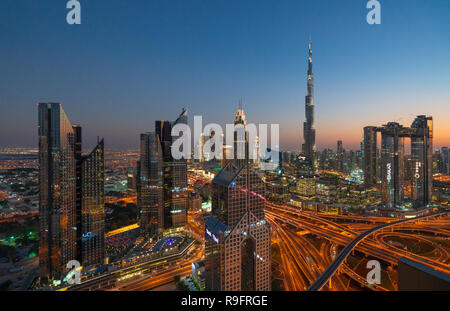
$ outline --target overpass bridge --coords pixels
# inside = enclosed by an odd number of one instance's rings
[[[354,239],[347,245],[344,248],[334,260],[312,285],[306,290],[309,291],[318,291],[322,289],[325,284],[329,281],[353,250],[360,242],[373,233],[383,229],[407,222],[411,222],[430,217],[434,217],[443,215],[449,212],[443,212],[441,213],[431,214],[408,219],[405,219],[389,223],[382,224],[371,229],[366,231],[358,236]]]

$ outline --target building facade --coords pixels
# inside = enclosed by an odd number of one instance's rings
[[[159,140],[159,136],[155,132],[145,133],[140,135],[140,158],[138,164],[137,200],[140,213],[140,225],[141,229],[153,236],[161,234],[164,228],[164,212],[163,189],[163,160],[162,147]]]
[[[265,204],[264,191],[264,184],[260,177],[250,169],[248,165],[238,168],[233,162],[229,162],[218,174],[214,179],[212,185],[213,189],[212,216],[207,219],[205,226],[205,264],[206,290],[217,291],[269,291],[271,282],[270,277],[271,273],[270,260],[270,225],[265,221],[264,208]]]
[[[103,261],[104,247],[104,182],[103,141],[86,157],[82,157],[81,140],[81,126],[72,126],[60,103],[38,103],[39,126],[38,130],[39,140],[39,229],[40,233],[39,248],[39,265],[41,280],[62,280],[69,270],[66,265],[73,260],[77,260],[81,263],[89,264],[98,264]]]
[[[81,208],[81,262],[82,266],[89,266],[103,263],[105,254],[104,238],[105,232],[104,188],[104,141],[100,140],[90,154],[82,157],[81,166],[81,177],[82,191],[81,200],[82,204]]]
[[[383,194],[383,200],[386,206],[391,207],[399,206],[404,202],[405,196],[405,187],[408,176],[412,176],[411,191],[411,198],[413,205],[417,208],[425,206],[431,201],[433,164],[432,158],[433,154],[433,124],[432,117],[421,116],[417,116],[410,127],[405,127],[395,122],[391,122],[381,127],[374,127],[372,126],[364,128],[364,177],[366,186],[374,186],[379,179],[381,183],[381,190]],[[405,153],[405,139],[410,139],[411,145],[411,163],[407,165]],[[381,132],[381,153],[379,158],[377,151],[377,133]],[[412,173],[407,171],[408,168],[413,169]]]
[[[302,150],[303,154],[311,160],[313,167],[315,167],[316,161],[316,151],[315,138],[316,134],[314,118],[314,77],[312,69],[312,44],[310,40],[309,45],[308,67],[307,80],[307,94],[305,98],[305,114],[306,120],[303,125],[303,129],[304,143],[302,146]]]

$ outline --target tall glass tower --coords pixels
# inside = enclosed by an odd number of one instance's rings
[[[76,172],[75,141],[76,135],[73,127],[59,103],[38,103],[39,117],[39,168],[40,198],[39,211],[40,229],[39,258],[40,274],[42,278],[60,278],[64,272],[68,272],[66,265],[69,261],[78,258],[77,248],[76,225],[77,221],[76,208]]]
[[[39,207],[40,238],[39,245],[39,264],[41,280],[61,280],[68,271],[67,263],[72,260],[77,260],[84,265],[96,264],[103,262],[104,252],[104,176],[103,141],[88,155],[83,158],[81,146],[81,127],[72,125],[59,103],[38,103],[39,126],[38,130],[39,140],[39,183],[40,191],[39,198],[40,202]]]
[[[411,138],[411,154],[414,166],[412,192],[413,199],[417,207],[425,206],[431,201],[432,193],[432,167],[433,141],[433,121],[432,117],[427,117],[422,115],[417,117],[413,122],[411,126],[414,130],[414,133]]]
[[[81,170],[81,222],[78,226],[82,230],[76,230],[81,232],[81,262],[82,266],[88,266],[102,263],[104,259],[105,249],[104,245],[105,223],[104,198],[104,142],[102,138],[98,143],[94,149],[87,155],[82,157],[80,166]]]
[[[313,166],[314,168],[316,163],[315,154],[316,153],[315,136],[316,132],[314,122],[314,77],[312,69],[312,44],[310,39],[309,46],[308,68],[307,83],[307,94],[305,98],[305,112],[306,120],[303,125],[304,144],[302,146],[302,150],[303,154],[311,160]]]
[[[140,158],[138,164],[138,178],[137,193],[138,205],[140,209],[140,223],[141,229],[154,236],[162,232],[164,225],[163,183],[163,172],[162,168],[163,162],[162,150],[159,137],[155,132],[141,134],[140,139]]]
[[[164,227],[165,230],[181,230],[186,225],[187,219],[187,164],[186,159],[175,160],[172,156],[171,151],[173,139],[171,133],[174,126],[178,124],[187,124],[187,110],[183,109],[181,113],[176,120],[172,122],[168,121],[155,121],[155,132],[159,139],[161,145],[163,158],[163,183]]]

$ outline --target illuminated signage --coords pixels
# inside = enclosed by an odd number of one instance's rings
[[[420,162],[416,162],[415,169],[415,178],[418,179],[420,178],[420,172],[421,164]]]
[[[391,180],[391,163],[387,163],[387,181],[390,182]]]
[[[217,243],[219,243],[219,241],[217,237],[206,228],[205,229],[205,230],[208,236],[209,236]]]

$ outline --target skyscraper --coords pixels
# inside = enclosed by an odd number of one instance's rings
[[[377,181],[377,127],[369,126],[364,128],[363,154],[364,154],[363,164],[364,178],[364,183],[366,187],[371,187],[376,185]]]
[[[138,165],[138,177],[137,194],[138,206],[140,210],[140,228],[154,237],[163,231],[164,225],[163,182],[163,161],[162,148],[159,140],[159,136],[154,133],[145,133],[140,135],[140,157]]]
[[[38,103],[39,121],[39,177],[40,191],[39,220],[40,224],[39,263],[41,279],[57,279],[61,280],[68,271],[67,263],[72,260],[76,260],[87,265],[101,263],[103,259],[104,249],[104,184],[103,141],[86,157],[82,157],[81,140],[81,126],[72,126],[59,103]]]
[[[380,127],[374,127],[370,126],[364,128],[364,176],[366,186],[373,186],[377,180],[376,175],[377,161],[377,132],[381,132],[382,137],[380,174],[384,203],[388,206],[393,207],[401,204],[404,200],[405,172],[405,161],[404,144],[405,138],[411,138],[411,156],[413,172],[407,172],[407,175],[412,175],[412,199],[415,207],[419,208],[427,205],[431,200],[432,186],[433,124],[432,117],[418,116],[413,122],[410,128],[404,127],[394,121]]]
[[[76,170],[75,147],[75,131],[59,103],[38,103],[39,117],[39,178],[40,188],[39,197],[40,201],[39,208],[40,235],[39,248],[39,262],[41,278],[60,278],[67,271],[66,264],[71,260],[77,259],[77,236],[76,226],[77,222],[76,205]]]
[[[382,188],[383,197],[387,206],[393,207],[402,203],[404,195],[404,178],[405,180],[404,171],[405,164],[404,151],[404,135],[403,133],[405,128],[396,122],[390,122],[381,128],[382,137],[381,156]]]
[[[449,155],[449,148],[447,147],[442,147],[441,150],[441,158],[442,156],[441,163],[441,173],[446,174],[448,174]]]
[[[245,128],[246,122],[243,110],[239,109],[235,119],[235,131],[234,148],[235,156],[241,152],[242,159],[236,159],[229,161],[213,180],[212,185],[212,216],[205,222],[205,259],[206,289],[213,291],[229,290],[234,291],[270,291],[270,225],[266,222],[264,213],[265,205],[265,187],[263,181],[250,167],[248,156],[248,138]],[[244,131],[245,136],[235,136],[239,128]],[[236,149],[240,143],[242,149]]]
[[[306,120],[303,126],[304,143],[302,146],[302,153],[310,159],[314,167],[316,162],[315,155],[316,151],[315,140],[314,112],[314,77],[312,69],[312,44],[310,39],[309,46],[308,68],[307,83],[307,94],[305,98],[305,112]]]
[[[187,163],[185,158],[176,160],[172,157],[171,150],[173,139],[171,132],[173,127],[178,124],[187,124],[187,112],[184,108],[182,112],[174,122],[166,121],[155,121],[155,129],[161,145],[163,158],[163,191],[164,213],[164,229],[171,230],[177,230],[185,226],[187,219]]]
[[[240,101],[239,108],[236,113],[234,123],[234,132],[233,149],[234,155],[233,160],[236,166],[240,167],[244,166],[249,158],[248,132],[246,131],[247,123],[243,108],[242,109],[242,104]]]
[[[264,190],[264,184],[260,177],[250,169],[248,164],[238,168],[232,160],[217,174],[212,183],[213,194],[212,205],[212,216],[207,219],[205,226],[205,259],[206,289],[214,291],[266,291],[270,290],[270,225],[265,221],[264,209],[265,205]]]
[[[88,266],[102,263],[104,259],[105,248],[104,245],[105,223],[104,198],[104,142],[102,138],[91,152],[91,153],[81,158],[81,204],[81,223],[77,227],[82,229],[76,231],[81,231],[81,262],[82,266]]]
[[[343,145],[341,140],[340,139],[337,143],[337,150],[336,159],[337,163],[336,167],[338,171],[343,172],[344,170],[344,154]]]
[[[432,117],[427,117],[422,115],[417,117],[413,122],[411,126],[413,130],[413,134],[411,138],[411,154],[413,162],[413,169],[414,167],[413,178],[412,193],[413,199],[418,207],[426,205],[431,201],[432,193],[432,167],[433,145],[432,138],[433,140],[433,121]]]

